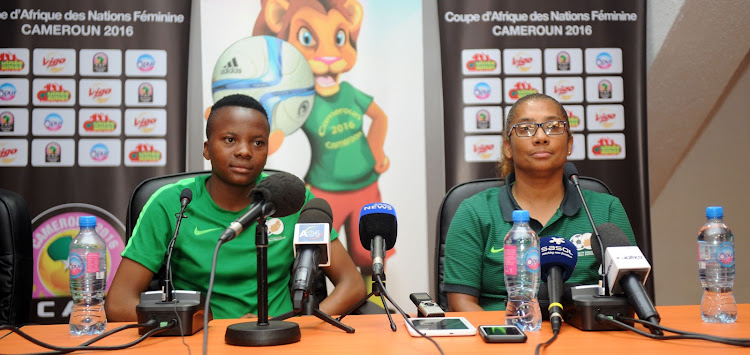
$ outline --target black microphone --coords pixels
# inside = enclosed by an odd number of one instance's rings
[[[593,232],[591,240],[598,240],[601,246],[601,238],[598,230],[584,197],[580,186],[578,172],[576,166],[571,162],[566,162],[564,165],[564,175],[568,177],[575,186],[582,202],[586,214],[592,227]],[[607,292],[607,285],[606,274],[600,272],[599,287],[599,295],[604,296]],[[603,248],[599,251],[603,253]]]
[[[601,245],[596,245],[600,242],[592,239],[592,246],[597,262],[601,263],[603,271],[608,276],[611,295],[624,292],[629,302],[633,307],[639,319],[655,324],[659,324],[660,317],[644,288],[643,284],[647,278],[650,271],[650,265],[638,247],[631,245],[625,234],[616,224],[606,223],[598,226],[602,233]],[[659,329],[647,325],[653,334],[662,334]],[[604,250],[605,254],[601,254],[600,250]]]
[[[384,278],[384,267],[385,251],[393,248],[396,242],[397,228],[397,222],[395,210],[391,205],[381,202],[364,205],[360,212],[359,225],[360,241],[362,245],[366,250],[370,250],[373,261],[373,280],[377,274]]]
[[[180,212],[176,216],[176,224],[173,236],[167,248],[167,259],[165,273],[164,284],[162,288],[162,302],[172,302],[174,299],[172,282],[171,281],[171,261],[174,245],[175,245],[182,219],[187,217],[183,215],[192,199],[192,189],[186,188],[182,190],[180,197],[181,207]]]
[[[562,303],[563,285],[564,281],[568,280],[573,273],[577,262],[577,249],[573,243],[561,237],[544,237],[540,239],[540,249],[541,253],[540,260],[541,273],[542,279],[546,281],[549,294],[549,317],[552,329],[555,334],[559,332],[561,327],[563,307]]]
[[[251,191],[249,195],[253,200],[247,212],[232,223],[222,234],[219,239],[223,243],[230,241],[240,234],[244,229],[256,222],[259,218],[271,216],[274,217],[283,217],[298,212],[305,202],[306,189],[304,183],[297,177],[289,173],[283,172],[276,172],[259,182]]]
[[[318,266],[330,266],[330,233],[333,221],[331,208],[328,202],[321,198],[314,198],[307,202],[301,211],[295,228],[294,243],[296,259],[293,267],[294,273],[292,287],[292,294],[293,310],[298,311],[303,309],[305,300],[313,293],[313,280],[318,271]]]

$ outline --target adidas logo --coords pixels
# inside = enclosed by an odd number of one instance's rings
[[[239,66],[237,62],[236,57],[234,57],[229,61],[222,67],[221,74],[236,73],[238,74],[242,72],[242,70]]]

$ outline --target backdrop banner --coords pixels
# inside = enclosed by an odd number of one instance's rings
[[[93,215],[98,218],[97,230],[108,246],[108,288],[119,264],[125,236],[124,222],[130,195],[136,186],[146,178],[185,170],[186,106],[190,0],[105,2],[92,0],[68,1],[37,0],[23,1],[2,1],[0,8],[0,116],[0,188],[16,191],[27,200],[31,209],[34,256],[34,290],[30,322],[42,324],[67,322],[72,309],[67,268],[68,246],[78,231],[78,216]]]
[[[427,268],[413,269],[413,265],[427,265],[427,227],[424,157],[424,92],[422,62],[422,3],[413,1],[380,0],[376,1],[342,1],[316,0],[289,2],[277,0],[260,1],[206,0],[201,2],[204,105],[207,111],[215,101],[229,94],[242,93],[258,99],[268,112],[271,126],[267,167],[287,171],[303,179],[317,197],[322,197],[332,205],[334,226],[365,279],[369,280],[372,259],[369,252],[362,247],[358,232],[360,209],[370,202],[385,202],[394,206],[400,222],[396,247],[387,253],[386,267],[388,287],[401,306],[409,304],[408,293],[428,290]]]
[[[651,249],[648,189],[646,131],[645,1],[616,2],[601,0],[575,1],[511,0],[501,1],[473,1],[442,0],[438,1],[444,101],[446,189],[468,180],[496,176],[495,166],[501,155],[504,119],[513,103],[523,96],[533,93],[544,93],[560,101],[567,110],[574,139],[573,152],[568,158],[575,163],[581,176],[592,176],[604,181],[621,200],[633,226],[637,242],[647,258],[651,261]],[[587,237],[579,246],[579,253],[592,253]],[[653,290],[651,277],[648,282],[649,289]]]

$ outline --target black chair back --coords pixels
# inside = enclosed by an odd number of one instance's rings
[[[443,268],[445,249],[445,241],[451,222],[456,211],[459,206],[465,199],[489,188],[503,186],[505,183],[503,178],[485,178],[462,183],[451,188],[444,197],[438,213],[435,253],[435,272],[436,300],[439,306],[447,311],[448,309],[448,303],[447,296],[443,290]],[[590,190],[598,192],[612,194],[612,191],[601,181],[595,178],[580,176],[579,180],[582,189]]]
[[[31,221],[27,202],[18,194],[8,190],[0,189],[0,325],[22,325],[29,321],[33,282],[33,255]]]

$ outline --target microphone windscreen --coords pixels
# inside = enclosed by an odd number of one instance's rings
[[[612,223],[605,223],[597,226],[597,228],[601,238],[601,245],[593,234],[591,238],[591,244],[592,250],[596,258],[598,264],[603,264],[602,246],[604,250],[609,247],[631,246],[631,244],[624,232],[616,225]]]
[[[192,190],[188,188],[186,188],[182,190],[180,197],[180,201],[184,200],[182,199],[187,199],[188,204],[192,199]]]
[[[564,176],[569,179],[573,176],[573,175],[578,176],[578,172],[576,167],[574,163],[570,162],[566,162],[564,165]]]
[[[577,261],[577,249],[573,243],[561,237],[544,237],[540,239],[540,248],[541,254],[540,258],[541,274],[542,280],[547,280],[547,272],[550,267],[557,266],[563,270],[562,279],[564,281],[568,280],[574,271]]]
[[[297,223],[327,223],[331,226],[333,224],[332,209],[329,203],[325,200],[321,198],[315,198],[308,201],[301,210]]]
[[[395,210],[392,206],[386,203],[378,202],[364,205],[360,213],[359,225],[360,241],[363,247],[367,250],[371,250],[371,241],[376,236],[380,236],[384,239],[386,250],[392,249],[396,242],[397,230],[397,222]]]
[[[271,216],[274,217],[284,217],[295,213],[301,209],[305,202],[306,190],[304,183],[299,178],[292,174],[284,172],[276,172],[259,182],[256,186],[250,193],[254,201],[262,200],[273,204],[275,211]]]

